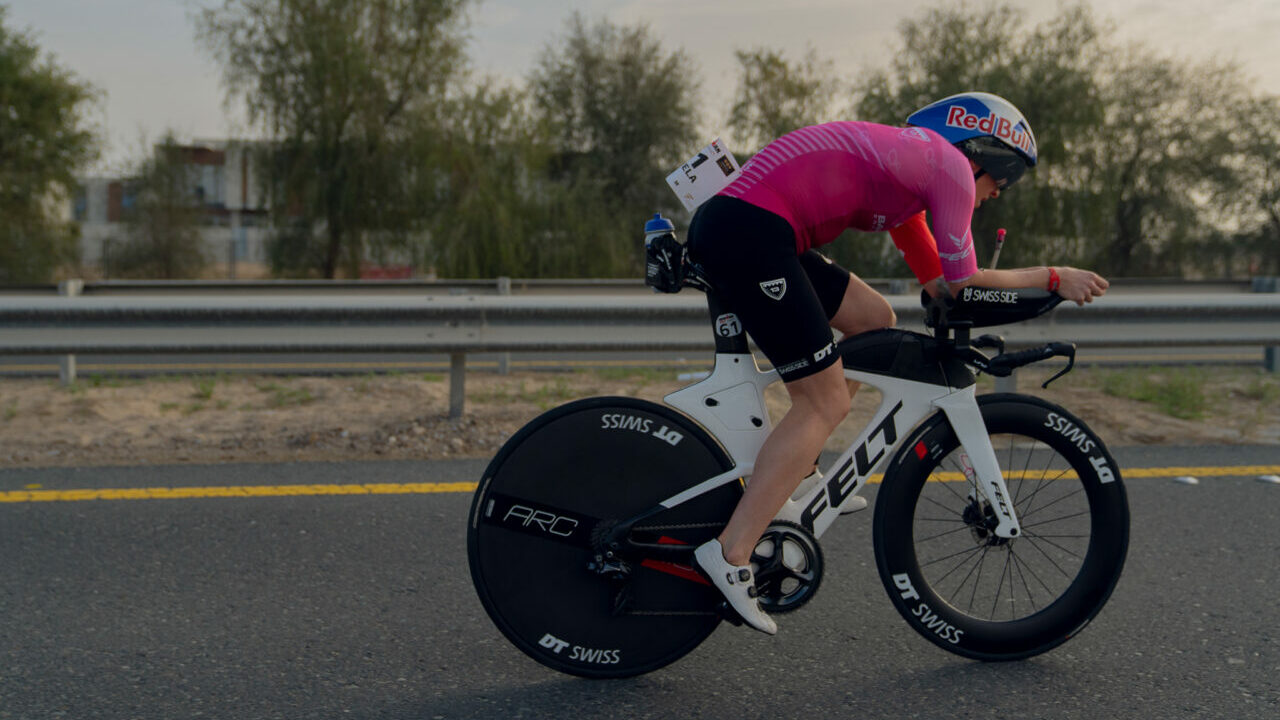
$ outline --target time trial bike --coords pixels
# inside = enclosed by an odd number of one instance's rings
[[[761,602],[769,613],[791,612],[811,600],[823,577],[823,552],[818,540],[841,515],[867,506],[859,491],[877,482],[872,540],[879,574],[891,601],[908,624],[933,644],[964,657],[990,661],[1026,658],[1050,650],[1077,634],[1103,608],[1121,574],[1128,546],[1129,512],[1120,470],[1101,439],[1079,418],[1055,404],[1021,393],[976,394],[975,371],[1005,377],[1018,367],[1054,357],[1067,359],[1055,380],[1074,366],[1075,345],[1056,342],[1008,353],[998,337],[971,338],[970,329],[1027,320],[1052,310],[1063,298],[1039,289],[999,290],[969,287],[954,298],[922,295],[929,334],[890,328],[846,338],[837,345],[846,378],[877,388],[882,399],[874,417],[815,483],[802,484],[762,537],[752,559]],[[740,621],[693,564],[693,549],[718,535],[737,504],[771,424],[763,393],[779,376],[758,366],[735,314],[695,272],[685,283],[705,290],[717,349],[713,369],[706,378],[665,397],[665,405],[626,397],[598,397],[571,402],[540,415],[510,438],[483,472],[467,521],[469,564],[479,599],[498,628],[516,647],[549,668],[586,677],[624,677],[656,670],[684,656],[706,639],[723,620]]]

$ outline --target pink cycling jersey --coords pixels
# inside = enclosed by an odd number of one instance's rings
[[[934,131],[921,128],[901,128],[862,122],[834,122],[798,129],[771,142],[745,165],[740,176],[719,194],[741,199],[785,218],[794,229],[797,253],[829,243],[847,228],[868,231],[892,230],[926,209],[929,213],[943,275],[947,281],[964,280],[978,271],[970,228],[976,185],[968,159]]]

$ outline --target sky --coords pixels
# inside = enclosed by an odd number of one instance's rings
[[[519,82],[543,50],[564,34],[566,18],[576,9],[589,20],[605,18],[616,24],[644,23],[668,50],[684,49],[702,83],[708,116],[725,117],[736,81],[735,50],[765,47],[779,50],[797,60],[810,48],[845,74],[885,66],[897,42],[899,23],[941,0],[523,0],[478,0],[470,14],[468,54],[474,72]],[[242,111],[225,103],[219,67],[195,39],[193,13],[214,0],[0,0],[8,8],[7,27],[31,33],[38,45],[62,65],[104,93],[89,119],[107,139],[107,147],[93,174],[120,174],[146,146],[171,129],[182,140],[227,138],[247,134]],[[1216,59],[1239,62],[1261,92],[1280,94],[1280,0],[1092,0],[1096,13],[1115,22],[1120,39],[1141,41],[1161,54],[1197,61]],[[1009,3],[1024,9],[1030,25],[1056,15],[1060,0],[1013,0]],[[707,128],[708,140],[719,132]]]

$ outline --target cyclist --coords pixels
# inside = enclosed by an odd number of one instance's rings
[[[1026,119],[1010,102],[990,93],[968,92],[941,99],[908,116],[906,128],[858,122],[834,122],[798,129],[769,143],[743,167],[740,177],[697,210],[687,235],[690,253],[783,379],[793,404],[763,444],[744,494],[720,537],[695,549],[695,560],[749,626],[773,635],[777,626],[758,604],[749,558],[772,519],[810,471],[828,437],[847,414],[856,384],[846,385],[834,348],[832,327],[846,336],[893,326],[897,320],[887,300],[866,283],[812,249],[832,241],[846,228],[872,232],[887,230],[917,278],[932,295],[971,286],[1003,288],[1043,286],[1081,305],[1105,293],[1109,283],[1093,272],[1067,267],[1034,267],[1010,270],[978,269],[970,228],[973,210],[1015,183],[1037,160],[1036,142]]]

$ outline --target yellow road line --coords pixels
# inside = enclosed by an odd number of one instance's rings
[[[1119,468],[1122,479],[1143,478],[1156,478],[1186,476],[1199,477],[1226,477],[1280,474],[1280,465],[1260,466],[1192,466],[1153,468]],[[1019,471],[1004,474],[1006,479],[1035,479],[1045,475],[1045,471]],[[965,479],[961,472],[935,472],[933,477],[945,481],[959,481]],[[1075,472],[1068,471],[1060,477],[1069,478],[1075,477]],[[879,481],[880,476],[873,476],[871,482]],[[1052,471],[1048,471],[1050,476],[1054,476]]]
[[[239,486],[119,488],[51,490],[31,488],[13,491],[0,491],[0,503],[72,502],[98,500],[138,500],[271,497],[462,493],[474,492],[478,484],[474,482],[451,482],[445,483],[316,484]],[[1280,475],[1280,465],[1231,466],[1198,466],[1122,469],[1122,476],[1128,479],[1187,476],[1202,477],[1227,477]],[[961,473],[935,473],[935,478],[944,481],[963,481]],[[873,475],[869,482],[880,483],[882,475]],[[1008,477],[1018,477],[1017,472]]]
[[[1121,475],[1125,478],[1143,478],[1189,476],[1196,477],[1209,477],[1275,475],[1280,474],[1280,465],[1260,465],[1256,466],[1237,466],[1231,467],[1209,466],[1196,466],[1153,468],[1121,468]]]

